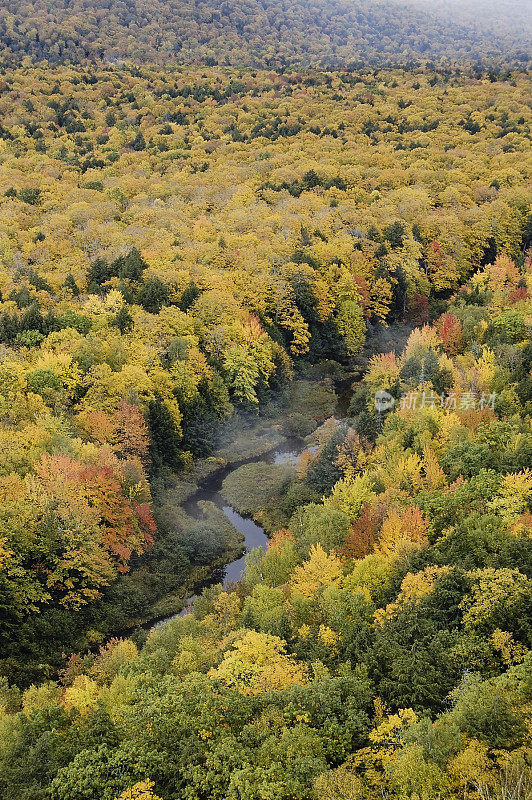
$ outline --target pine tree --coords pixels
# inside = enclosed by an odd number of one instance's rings
[[[160,399],[156,398],[149,403],[148,412],[148,424],[150,432],[150,453],[153,466],[156,470],[166,466],[178,470],[182,465],[182,455],[180,449],[180,437],[175,422],[166,406]]]
[[[70,272],[66,278],[64,282],[63,286],[71,291],[73,296],[78,296],[80,293],[79,289],[73,276]]]
[[[117,327],[120,331],[122,335],[123,334],[129,331],[133,328],[133,319],[126,305],[124,305],[116,315],[113,321],[113,325]]]
[[[162,281],[156,277],[151,277],[144,285],[139,292],[138,299],[139,304],[149,313],[157,314],[161,309],[163,305],[167,304],[169,297],[169,293],[168,289]]]

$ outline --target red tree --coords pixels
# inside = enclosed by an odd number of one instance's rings
[[[351,531],[346,538],[340,552],[340,554],[348,558],[357,559],[362,558],[372,552],[373,547],[378,538],[383,516],[383,512],[381,508],[375,508],[364,502],[359,518],[351,525]]]

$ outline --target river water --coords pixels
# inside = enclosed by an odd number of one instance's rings
[[[215,568],[207,579],[202,583],[201,587],[221,583],[225,587],[240,580],[245,566],[246,555],[254,549],[259,548],[266,550],[268,538],[264,530],[251,519],[244,517],[228,504],[221,492],[222,482],[228,474],[242,464],[229,467],[210,479],[208,485],[201,488],[183,504],[184,509],[191,517],[196,518],[202,514],[197,503],[201,501],[210,501],[221,509],[229,521],[244,537],[245,554],[221,568]],[[368,340],[366,357],[363,364],[375,353],[393,351],[397,353],[401,352],[412,329],[411,326],[396,324],[386,328],[379,328],[372,333],[372,342]],[[272,452],[247,460],[242,463],[256,463],[262,461],[279,465],[295,466],[301,453],[305,448],[303,440],[292,437],[286,437],[284,444]],[[336,418],[340,420],[348,417],[348,410],[355,384],[361,380],[364,368],[360,366],[352,373],[336,383],[335,388],[337,396]],[[188,613],[192,608],[196,595],[192,595],[182,611],[155,623],[152,627],[156,628],[177,617]],[[317,448],[309,447],[312,452]]]
[[[221,509],[228,520],[243,536],[245,552],[242,556],[220,568],[214,570],[211,576],[202,585],[208,585],[212,583],[222,583],[224,588],[231,584],[241,580],[245,566],[246,555],[258,547],[265,551],[269,540],[263,528],[256,524],[252,519],[244,517],[228,504],[221,491],[222,482],[238,465],[221,471],[215,478],[210,480],[209,485],[201,488],[185,501],[183,506],[188,515],[194,518],[202,515],[197,503],[206,501],[211,502]],[[282,466],[295,466],[300,454],[304,448],[303,441],[288,436],[283,444],[276,450],[253,459],[249,459],[244,463],[255,463],[264,462]],[[155,629],[168,622],[191,611],[196,595],[192,595],[183,609],[178,613],[156,622],[152,627]]]
[[[201,488],[185,501],[183,506],[188,515],[194,518],[202,515],[197,503],[208,500],[221,509],[231,524],[243,535],[245,551],[242,556],[220,568],[215,569],[209,577],[201,584],[201,588],[207,585],[222,583],[223,587],[241,580],[245,566],[246,555],[258,547],[265,551],[269,540],[263,528],[256,524],[252,519],[244,517],[228,504],[221,491],[223,480],[241,464],[237,464],[225,469],[209,480],[209,484]],[[243,463],[256,463],[263,462],[283,466],[296,466],[299,456],[306,448],[302,439],[286,437],[285,442],[274,451],[247,460]],[[360,375],[353,375],[347,379],[338,395],[336,414],[338,420],[345,418],[354,383],[360,379]],[[157,628],[171,620],[190,612],[193,607],[195,595],[191,595],[185,606],[180,612],[157,622],[151,627]],[[315,446],[307,447],[311,452],[317,450]]]

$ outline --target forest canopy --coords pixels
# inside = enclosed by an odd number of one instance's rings
[[[63,646],[79,649],[148,614],[153,596],[183,586],[186,579],[234,548],[234,540],[212,513],[201,528],[170,510],[178,504],[167,495],[175,474],[216,452],[222,428],[235,413],[256,414],[289,385],[297,368],[326,359],[344,362],[360,356],[368,328],[403,320],[417,326],[436,318],[473,272],[493,263],[512,282],[511,303],[526,301],[528,288],[519,271],[532,234],[527,190],[530,119],[525,75],[494,82],[424,70],[359,73],[250,73],[225,68],[162,70],[148,68],[62,69],[5,69],[1,84],[0,271],[2,558],[4,668],[9,677],[48,675]],[[474,303],[465,322],[446,321],[441,333],[459,346],[462,328],[482,332],[486,318]],[[304,393],[295,394],[287,420],[291,433],[310,433]],[[509,308],[496,324],[501,342],[518,340],[527,324]],[[427,375],[438,372],[437,391],[446,388],[447,367],[426,364]],[[332,407],[325,388],[311,392],[328,417]],[[310,495],[318,499],[333,486],[317,476]],[[406,375],[420,368],[416,360],[405,363]],[[476,286],[478,305],[486,298]]]
[[[530,30],[525,0],[512,0],[503,4],[478,2],[448,4],[403,2],[399,0],[241,0],[225,0],[220,5],[207,0],[6,0],[0,10],[0,37],[5,59],[46,59],[50,64],[95,61],[117,63],[124,59],[142,63],[196,63],[259,67],[313,66],[344,67],[441,61],[448,66],[460,62],[504,66],[527,65],[529,61]]]
[[[528,800],[532,795],[532,244],[530,83],[526,8],[522,0],[384,2],[300,0],[5,0],[0,11],[0,749],[0,800]]]
[[[530,324],[532,277],[530,258],[521,268],[503,254],[466,282],[434,324],[414,328],[402,353],[374,355],[352,401],[353,425],[333,419],[320,428],[319,444],[301,455],[291,488],[262,476],[281,506],[297,486],[301,502],[267,546],[248,555],[244,580],[224,591],[221,584],[203,592],[191,612],[152,631],[140,650],[130,638],[111,639],[94,652],[70,657],[59,679],[24,689],[0,684],[0,791],[3,797],[27,796],[71,800],[189,798],[300,800],[377,800],[383,796],[400,800],[528,798],[531,785],[531,562],[530,531],[532,492],[530,412],[532,401]],[[375,387],[386,385],[398,398],[382,419],[374,406]],[[321,488],[322,501],[308,503],[301,490]]]

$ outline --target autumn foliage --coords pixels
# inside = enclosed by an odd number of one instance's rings
[[[346,557],[358,559],[363,557],[371,552],[378,539],[380,527],[382,523],[383,515],[383,509],[375,507],[365,502],[357,520],[352,523],[350,532],[348,536],[345,540],[341,551]]]

